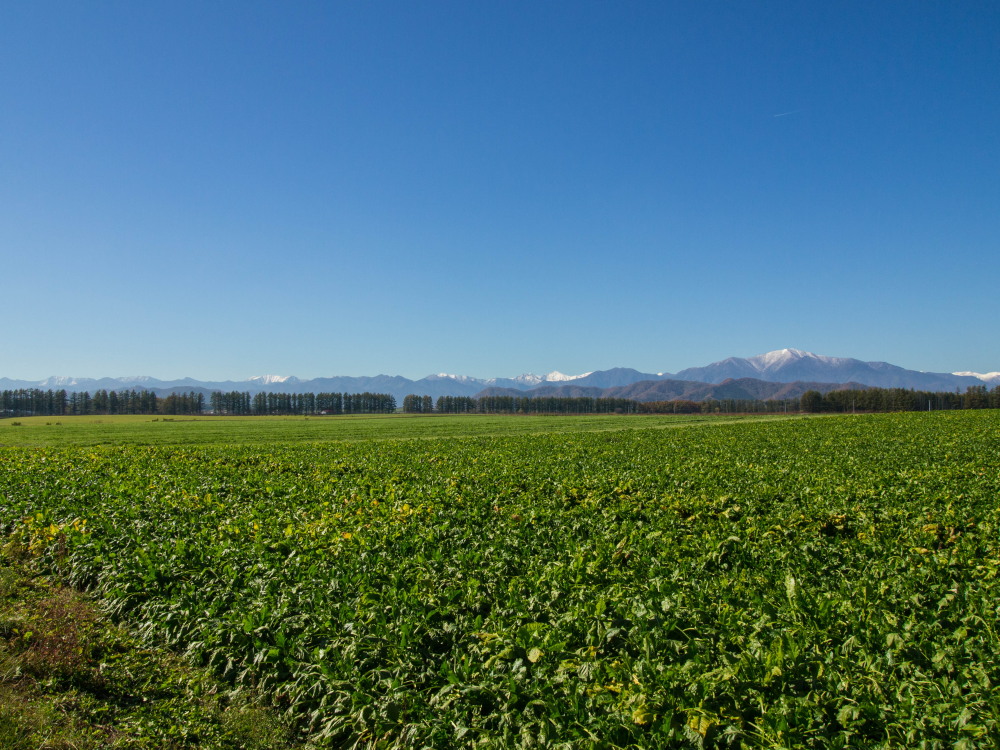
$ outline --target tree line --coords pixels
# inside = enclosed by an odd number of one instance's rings
[[[910,411],[1000,408],[1000,385],[989,390],[985,385],[969,387],[964,393],[919,391],[896,388],[876,388],[832,391],[824,394],[811,389],[797,398],[760,400],[732,399],[679,400],[644,402],[621,398],[496,396],[441,396],[435,401],[429,396],[407,395],[402,402],[403,413],[476,414],[612,414],[767,413],[834,413]],[[151,414],[190,415],[208,412],[219,415],[332,415],[393,413],[398,409],[394,395],[373,393],[286,393],[212,392],[206,401],[204,393],[193,391],[159,396],[151,390],[104,390],[70,393],[65,390],[18,389],[0,391],[0,417]]]
[[[248,392],[233,391],[226,393],[216,391],[210,395],[210,407],[213,414],[236,415],[324,415],[394,413],[397,409],[395,397],[389,394],[365,392],[359,394],[345,393],[284,393],[262,392],[252,395]]]
[[[489,414],[590,414],[613,413],[637,413],[639,402],[629,399],[616,398],[484,396],[480,397],[440,396],[432,407],[432,397],[411,395],[404,398],[402,411],[412,413],[428,413],[432,412],[454,414],[470,413]]]
[[[479,398],[462,396],[441,396],[433,404],[430,396],[409,395],[404,398],[403,411],[408,413],[487,414],[509,413],[586,414],[612,413],[643,414],[746,413],[818,413],[879,412],[1000,408],[1000,387],[970,386],[965,393],[917,391],[899,388],[875,388],[833,391],[823,394],[813,390],[805,392],[801,397],[781,399],[720,399],[710,398],[699,401],[679,399],[675,400],[644,402],[621,398],[484,396]]]
[[[97,390],[92,394],[86,391],[69,393],[65,390],[18,389],[0,391],[0,416],[50,416],[167,414],[176,415],[199,414],[205,409],[205,395],[199,392],[174,393],[161,397],[151,390]]]
[[[149,390],[134,390],[83,392],[69,393],[65,390],[18,389],[0,391],[0,417],[98,415],[139,415],[146,414],[189,415],[206,413],[206,405],[212,413],[228,415],[299,415],[392,413],[396,411],[396,401],[392,395],[366,392],[360,394],[338,393],[299,394],[259,393],[252,396],[249,392],[212,392],[207,400],[204,393],[193,391],[186,393],[172,393],[162,397]]]
[[[866,412],[916,411],[993,408],[1000,408],[1000,385],[990,389],[984,385],[968,387],[965,393],[920,391],[897,388],[874,388],[863,390],[835,391],[823,394],[813,390],[801,395],[799,409],[804,412],[815,413],[831,412],[835,413]]]

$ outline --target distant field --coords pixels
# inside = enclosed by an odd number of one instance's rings
[[[665,428],[708,423],[795,418],[774,416],[662,415],[525,416],[499,415],[355,415],[331,417],[219,417],[197,416],[158,417],[147,415],[130,416],[32,417],[0,420],[0,446],[43,446],[47,447],[109,445],[216,445],[350,441],[381,439],[398,439],[592,432],[612,430]]]

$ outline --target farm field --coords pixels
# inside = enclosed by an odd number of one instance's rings
[[[996,747],[1000,736],[1000,595],[1000,412],[979,411],[684,424],[676,417],[553,418],[562,430],[501,434],[545,418],[358,419],[351,437],[263,436],[245,442],[197,431],[185,423],[143,423],[144,434],[177,426],[178,444],[115,445],[102,425],[80,425],[82,446],[32,437],[71,426],[0,424],[0,517],[8,542],[26,545],[44,568],[102,595],[109,609],[151,642],[168,644],[244,691],[262,692],[296,719],[317,744],[328,747],[815,747]]]
[[[23,417],[0,420],[0,447],[6,446],[179,445],[224,445],[462,437],[478,435],[506,435],[662,428],[734,421],[798,418],[770,415],[607,415],[572,416],[470,415],[407,415],[397,414],[318,417],[222,417],[200,416],[156,417],[147,415],[121,416]]]

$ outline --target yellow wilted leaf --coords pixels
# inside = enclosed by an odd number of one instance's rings
[[[632,714],[632,721],[638,725],[643,725],[647,724],[655,719],[655,714],[647,709],[646,707],[641,707],[634,710]]]
[[[688,727],[695,732],[702,736],[705,736],[709,730],[716,722],[711,718],[701,715],[693,715],[689,717],[688,723]]]

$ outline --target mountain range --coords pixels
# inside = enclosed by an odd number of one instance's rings
[[[676,373],[646,373],[624,367],[569,376],[557,371],[545,375],[525,374],[512,378],[481,378],[441,373],[414,380],[399,376],[334,376],[305,380],[290,376],[262,375],[239,381],[159,380],[148,376],[89,378],[54,376],[38,382],[0,378],[0,390],[27,388],[58,389],[73,391],[148,389],[163,395],[171,392],[202,391],[231,391],[300,393],[311,392],[366,392],[390,393],[400,401],[406,394],[466,396],[503,393],[570,396],[577,395],[625,397],[645,401],[654,400],[720,398],[782,398],[794,396],[809,388],[824,391],[843,388],[892,387],[931,391],[963,391],[970,386],[1000,386],[1000,372],[982,373],[964,372],[938,373],[910,370],[884,362],[867,362],[851,358],[824,356],[796,349],[786,348],[747,358],[732,357],[701,367],[688,368]]]

